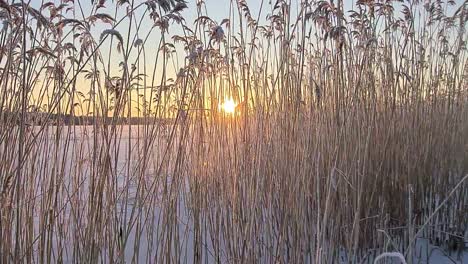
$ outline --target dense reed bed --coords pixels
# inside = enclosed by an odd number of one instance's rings
[[[72,1],[68,0],[48,2],[0,0],[0,18],[3,24],[0,36],[0,263],[34,263],[53,262],[93,263],[100,262],[204,263],[304,263],[371,262],[382,252],[400,252],[410,264],[415,259],[428,261],[435,248],[428,248],[422,256],[418,240],[426,239],[448,253],[458,252],[450,258],[461,261],[468,229],[468,78],[466,23],[468,19],[467,1],[354,1],[255,1],[255,12],[245,0],[226,1],[225,19],[209,18],[210,3],[167,0]],[[237,103],[233,113],[220,106],[230,98]]]

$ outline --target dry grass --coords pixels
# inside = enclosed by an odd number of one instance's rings
[[[223,21],[212,21],[202,0],[188,12],[183,1],[96,1],[90,10],[88,1],[57,1],[36,6],[32,3],[0,0],[0,18],[4,25],[0,35],[0,262],[152,262],[289,263],[371,262],[380,253],[397,251],[408,258],[418,237],[429,238],[433,244],[450,244],[459,250],[468,225],[468,152],[468,71],[466,43],[467,2],[435,1],[358,1],[349,13],[342,1],[261,2],[260,13],[254,14],[244,0],[231,1]],[[239,103],[234,114],[219,112],[219,105],[229,97]],[[183,19],[186,12],[196,13],[195,22]]]

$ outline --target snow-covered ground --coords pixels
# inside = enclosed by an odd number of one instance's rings
[[[127,170],[130,162],[134,167],[138,160],[138,155],[131,155],[133,160],[128,160],[129,149],[134,153],[138,153],[135,141],[143,131],[133,128],[131,135],[126,126],[119,144],[122,155],[118,156],[116,169],[117,181],[117,190],[121,195],[115,208],[122,219],[126,210],[126,226],[131,225],[130,220],[131,213],[142,209],[135,207],[134,201],[137,199],[136,195],[138,186],[134,179],[128,177]],[[156,252],[151,252],[156,244],[160,243],[159,239],[165,236],[165,231],[159,228],[151,230],[142,227],[138,235],[134,226],[129,233],[124,252],[126,263],[137,261],[141,263],[154,262]],[[186,203],[186,194],[181,190],[176,199],[176,216],[170,219],[176,219],[180,242],[179,249],[180,254],[179,259],[181,263],[194,263],[194,242],[193,221],[190,211]],[[451,264],[455,263],[468,264],[468,253],[466,249],[459,254],[431,245],[426,238],[418,238],[414,250],[413,263],[427,263],[431,264],[444,263]],[[215,251],[209,228],[205,228],[202,237],[202,263],[217,263],[213,253]],[[82,143],[83,151],[92,152],[92,127],[78,127],[79,133],[73,132],[73,142]],[[148,225],[152,222],[154,226],[161,226],[158,222],[165,218],[167,213],[165,206],[151,208],[151,214],[147,214],[144,224]],[[219,257],[221,262],[227,262],[226,246],[221,242],[218,246]],[[65,245],[65,252],[64,262],[71,262],[73,245]],[[84,186],[88,185],[90,172],[89,168],[84,170],[80,178],[84,181]],[[75,159],[69,159],[66,164],[66,170],[73,171]],[[378,263],[402,263],[396,258],[386,258]],[[78,148],[68,147],[68,154],[71,158]],[[64,204],[64,215],[70,215],[70,205]],[[154,174],[156,169],[150,166],[145,173],[149,175]],[[139,248],[135,255],[134,245],[135,239],[139,239]],[[169,175],[166,179],[166,185],[171,186],[172,179]],[[149,176],[146,184],[151,185],[155,179]],[[39,218],[35,217],[35,228],[39,228]],[[364,263],[373,263],[375,259],[367,258]],[[54,151],[53,149],[42,155],[53,155]],[[106,249],[101,249],[101,255],[105,255]],[[343,256],[342,263],[349,263]],[[122,198],[128,190],[128,198]],[[81,198],[87,200],[85,192]],[[73,227],[70,227],[69,235],[71,236]],[[71,182],[63,184],[70,187]],[[84,161],[90,165],[91,160]],[[189,182],[185,182],[186,190]],[[103,257],[102,262],[108,262]],[[160,160],[153,163],[159,164]],[[263,260],[266,264],[269,260]],[[53,243],[54,247],[58,245]]]

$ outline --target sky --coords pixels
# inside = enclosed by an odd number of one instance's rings
[[[203,15],[207,14],[213,20],[219,23],[224,19],[229,18],[230,4],[236,0],[205,0]],[[257,18],[261,5],[262,7],[260,19],[260,25],[266,21],[266,17],[270,12],[276,0],[264,0],[262,5],[262,0],[245,0],[253,17]],[[161,35],[158,29],[154,29],[145,45],[146,59],[146,65],[151,70],[156,57],[158,45]],[[103,56],[106,62],[108,55],[105,51],[113,50],[111,57],[111,76],[121,76],[119,64],[123,59],[122,54],[115,53],[115,40],[112,48],[110,45],[110,41],[106,40],[102,46]],[[188,8],[181,12],[188,26],[192,28],[194,20],[198,17],[196,3],[199,0],[187,0]],[[175,77],[177,70],[184,66],[185,54],[179,50],[177,61],[178,65],[172,66],[167,68],[170,77]],[[92,32],[94,39],[99,40],[101,32],[112,27],[111,25],[103,23],[97,23]],[[153,23],[149,18],[145,18],[144,22],[138,33],[138,38],[144,38],[151,28]],[[89,15],[92,9],[91,0],[75,0],[75,5],[80,2],[85,16]],[[98,13],[105,13],[114,16],[115,8],[115,1],[108,0],[105,8],[100,9]],[[125,19],[117,28],[126,41],[129,22]],[[171,36],[175,34],[183,35],[180,25],[170,24],[169,35]],[[291,0],[292,5],[291,9],[292,17],[296,17],[300,0]],[[78,84],[80,90],[85,93],[90,87],[83,78],[80,78]],[[344,0],[344,7],[345,11],[351,9],[355,2],[354,0],[348,1]],[[125,13],[125,8],[120,8],[119,12],[116,19],[118,21]],[[41,5],[41,0],[32,0],[31,4],[37,8]],[[137,18],[141,17],[146,7],[142,7],[136,13]],[[134,59],[136,52],[132,52],[129,57],[130,64]],[[160,75],[163,66],[159,64],[156,75]],[[130,36],[135,36],[136,28],[133,26]],[[234,7],[234,19],[237,19],[237,7]],[[457,0],[456,6],[460,6],[463,0]],[[136,5],[143,2],[143,0],[135,0]],[[54,2],[58,3],[61,2],[57,0]],[[136,51],[136,48],[132,50]]]

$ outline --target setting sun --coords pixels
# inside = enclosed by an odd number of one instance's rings
[[[229,99],[220,105],[220,107],[225,113],[232,114],[235,112],[235,109],[237,105],[232,99]]]

